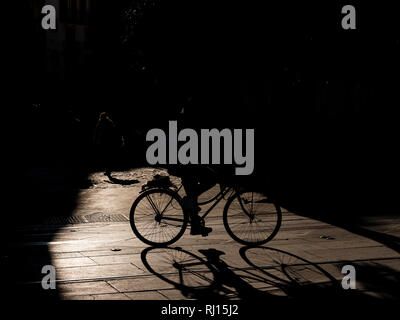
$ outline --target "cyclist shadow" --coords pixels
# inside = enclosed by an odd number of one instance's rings
[[[241,259],[248,265],[244,267],[235,267],[231,266],[221,258],[224,252],[213,248],[197,250],[201,255],[194,254],[179,247],[171,247],[159,248],[149,247],[142,251],[141,257],[145,267],[154,275],[175,287],[187,298],[199,300],[213,300],[217,301],[235,299],[251,302],[283,302],[289,300],[303,302],[311,301],[318,302],[334,301],[339,302],[358,301],[362,302],[376,300],[376,297],[370,295],[362,290],[344,290],[341,284],[342,276],[336,278],[319,265],[286,251],[268,247],[242,247],[239,251]],[[379,283],[387,283],[398,278],[398,272],[394,273],[383,266],[375,266],[357,264],[357,268],[362,285],[369,291],[375,291]],[[386,297],[398,297],[394,289],[398,284],[398,280],[389,287],[393,290],[384,293]],[[361,275],[369,273],[371,268],[382,275],[372,279]]]
[[[247,263],[248,267],[233,267],[220,258],[225,252],[213,248],[197,250],[201,256],[177,247],[166,247],[164,248],[148,248],[142,251],[141,257],[146,268],[159,278],[174,286],[187,298],[201,300],[220,300],[239,299],[243,301],[261,301],[278,302],[285,301],[290,298],[303,299],[325,299],[343,297],[348,297],[336,279],[321,267],[291,253],[276,249],[264,247],[244,247],[240,249],[240,257]]]
[[[177,289],[181,291],[182,295],[190,299],[203,300],[226,300],[234,298],[238,298],[243,300],[266,299],[282,299],[282,297],[277,297],[257,289],[250,284],[235,273],[230,266],[220,259],[220,255],[225,253],[216,249],[198,250],[205,258],[188,251],[184,250],[179,247],[172,248],[172,247],[159,248],[149,247],[142,251],[141,256],[143,263],[148,270],[159,278],[174,286]]]

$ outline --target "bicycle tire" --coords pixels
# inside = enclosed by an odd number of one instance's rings
[[[169,245],[177,241],[184,233],[187,227],[188,221],[188,217],[185,213],[182,206],[182,201],[179,195],[170,189],[156,188],[147,190],[138,196],[132,205],[130,212],[130,225],[135,235],[143,242],[151,246],[160,247]],[[172,208],[173,212],[168,215],[163,217],[168,207]],[[156,209],[161,214],[161,218],[157,214]],[[167,202],[160,200],[163,196]],[[148,204],[145,203],[144,199],[148,199]],[[155,208],[156,205],[161,206],[161,208]],[[173,221],[168,223],[161,221]],[[159,199],[157,200],[157,194],[159,194]],[[164,229],[168,229],[167,233]]]
[[[253,197],[251,201],[253,207],[257,203],[264,203],[263,211],[257,214],[253,212],[253,209],[246,209],[243,195],[249,193],[254,194],[254,192],[248,192],[243,190],[233,195],[227,202],[224,208],[223,215],[223,220],[224,226],[228,234],[236,241],[242,244],[250,246],[255,246],[264,244],[273,239],[281,227],[282,215],[280,207],[271,201],[265,199],[255,201]],[[232,216],[234,208],[234,204],[239,208],[236,217],[236,222]],[[252,214],[257,215],[257,218],[249,216],[250,212],[251,210]],[[248,223],[246,227],[246,220],[248,220]],[[259,222],[264,222],[262,226]]]

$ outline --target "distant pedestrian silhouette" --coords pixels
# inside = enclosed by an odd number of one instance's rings
[[[110,176],[111,174],[112,168],[115,163],[112,159],[116,159],[118,155],[120,150],[124,145],[124,138],[120,133],[117,127],[114,123],[110,117],[106,112],[102,112],[99,116],[95,131],[94,142],[96,148],[96,152],[99,158],[101,165],[105,170],[105,175]]]

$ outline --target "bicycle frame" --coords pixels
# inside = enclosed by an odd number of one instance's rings
[[[209,214],[222,199],[224,199],[225,196],[235,188],[230,186],[228,187],[223,187],[225,188],[221,191],[220,191],[210,208],[206,209],[208,210],[200,217],[203,219]],[[153,208],[157,213],[158,215],[162,216],[163,213],[168,206],[169,206],[172,199],[168,202],[166,206],[162,212],[158,212],[158,210],[156,209],[154,204],[153,204],[151,199],[149,199],[150,202]],[[176,220],[178,219],[162,217],[161,219],[170,220]],[[177,194],[182,187],[182,185],[175,191]]]
[[[218,194],[212,204],[203,215],[199,217],[204,220],[208,215],[218,204],[222,199],[233,190],[235,191],[231,196],[235,196],[236,195],[235,187],[231,186],[225,186]],[[164,209],[160,212],[158,211],[151,198],[148,198],[149,201],[151,205],[155,211],[158,218],[161,222],[161,220],[182,221],[179,219],[168,217],[163,217],[163,214],[166,209],[170,204],[172,200],[172,199],[167,203]],[[246,209],[244,208],[241,200],[239,199],[244,212],[250,219],[252,219],[252,215],[248,213]],[[175,190],[172,191],[176,192],[179,196],[178,192],[182,189],[182,184],[180,187]]]
[[[222,199],[231,191],[232,191],[233,187],[223,187],[225,188],[221,191],[219,193],[217,197],[214,201],[210,208],[208,208],[208,210],[200,217],[203,219],[209,214]]]

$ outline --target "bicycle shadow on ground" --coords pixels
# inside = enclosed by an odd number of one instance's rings
[[[357,285],[361,285],[362,290],[343,290],[340,281],[320,266],[323,262],[316,264],[294,254],[278,249],[266,247],[242,247],[239,251],[240,256],[249,267],[232,267],[221,258],[225,253],[214,248],[198,250],[201,255],[194,254],[179,247],[154,248],[150,247],[142,251],[141,256],[143,262],[148,271],[175,287],[187,298],[199,300],[226,300],[237,299],[250,302],[261,301],[275,302],[294,301],[319,301],[323,303],[328,301],[359,302],[378,300],[382,298],[394,300],[400,298],[397,290],[400,280],[399,273],[389,267],[378,264],[346,262],[355,266],[357,271]]]
[[[395,300],[400,298],[399,293],[397,289],[400,283],[400,272],[385,265],[372,261],[339,261],[335,262],[325,261],[314,263],[292,253],[271,247],[242,247],[239,251],[242,258],[249,266],[254,268],[254,270],[262,273],[264,277],[271,280],[275,287],[288,296],[300,301],[312,298],[315,301],[325,301],[360,302],[385,299]],[[342,286],[342,280],[345,275],[341,274],[341,270],[344,265],[351,265],[355,267],[356,273],[356,290],[345,290]],[[336,271],[333,273],[340,276],[333,276],[332,271],[328,272],[327,269]]]
[[[282,301],[283,297],[278,297],[262,291],[256,288],[235,273],[232,268],[219,259],[219,255],[224,253],[215,249],[199,250],[206,259],[189,251],[184,250],[179,247],[171,247],[159,248],[149,247],[142,251],[141,255],[142,261],[148,271],[155,275],[159,278],[172,285],[177,289],[181,291],[182,295],[189,299],[221,301],[236,298],[243,300],[278,299]]]

